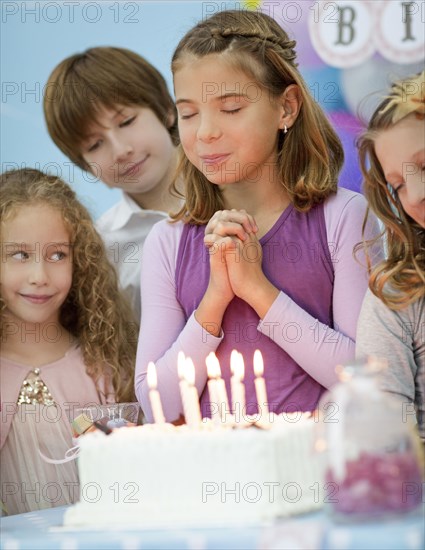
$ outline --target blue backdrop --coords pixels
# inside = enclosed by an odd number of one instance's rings
[[[208,13],[222,9],[246,7],[246,3],[240,2],[157,1],[131,2],[104,1],[90,2],[71,1],[67,2],[49,1],[27,2],[2,0],[1,5],[1,75],[2,81],[1,170],[25,166],[32,166],[58,174],[71,183],[96,218],[119,199],[119,191],[111,190],[71,164],[50,140],[44,122],[42,108],[43,87],[52,69],[65,57],[89,47],[104,45],[118,46],[132,49],[145,57],[162,72],[172,90],[170,59],[177,42],[187,30]],[[384,90],[392,78],[410,74],[420,69],[420,64],[398,65],[387,61],[377,53],[362,64],[348,69],[337,69],[329,66],[317,55],[310,40],[307,19],[314,1],[304,0],[296,2],[250,2],[266,9],[268,4],[277,6],[284,15],[279,21],[297,42],[299,66],[315,98],[325,109],[341,137],[346,153],[346,162],[340,180],[342,186],[359,191],[361,182],[353,143],[361,127],[356,113],[361,100],[373,92]],[[366,118],[377,100],[372,97],[362,106]]]

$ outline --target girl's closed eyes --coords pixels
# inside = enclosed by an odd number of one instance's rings
[[[238,113],[241,109],[242,108],[237,108],[235,109],[223,109],[221,112],[232,115]]]
[[[192,113],[190,114],[180,114],[179,116],[180,120],[187,120],[195,116],[198,113]]]

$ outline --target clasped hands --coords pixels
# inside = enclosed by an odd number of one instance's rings
[[[267,280],[262,270],[262,248],[257,236],[258,228],[253,217],[244,210],[218,210],[207,224],[205,232],[204,243],[210,253],[210,280],[209,285],[221,298],[229,302],[237,296],[249,303],[252,296],[256,289]]]

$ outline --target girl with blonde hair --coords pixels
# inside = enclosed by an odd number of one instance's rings
[[[73,190],[59,178],[29,168],[2,173],[0,183],[1,246],[1,403],[2,419],[1,442],[1,498],[10,514],[72,503],[78,496],[76,467],[74,461],[58,465],[45,462],[39,452],[51,459],[61,458],[72,445],[71,424],[76,409],[83,406],[133,400],[133,375],[137,329],[129,307],[120,294],[116,274],[107,259],[103,242],[94,227],[89,213],[77,199]]]
[[[361,168],[364,178],[364,192],[372,212],[378,216],[384,227],[381,237],[385,240],[386,258],[371,271],[369,286],[360,314],[357,333],[357,356],[362,357],[373,355],[387,358],[389,368],[381,375],[381,384],[384,389],[400,397],[405,404],[405,414],[414,414],[415,405],[421,437],[425,438],[425,212],[425,72],[393,83],[388,95],[376,109],[365,132],[358,141]],[[366,249],[368,256],[371,242]]]
[[[182,415],[176,354],[181,350],[193,359],[196,369],[196,384],[204,416],[210,414],[213,406],[207,391],[206,357],[213,350],[219,359],[224,380],[230,395],[230,356],[233,348],[242,353],[245,365],[246,408],[241,412],[251,414],[261,411],[262,404],[256,402],[252,364],[255,348],[262,350],[270,411],[313,411],[322,393],[336,381],[335,364],[354,358],[355,332],[359,308],[367,287],[367,271],[353,260],[353,248],[361,239],[361,224],[367,204],[361,195],[337,187],[338,177],[343,161],[343,147],[320,107],[314,100],[296,65],[295,43],[273,19],[263,13],[231,10],[218,13],[194,26],[179,42],[172,63],[181,147],[180,176],[185,185],[185,205],[170,222],[156,224],[146,242],[142,270],[143,317],[136,366],[136,393],[151,420],[146,374],[149,361],[155,361],[166,418],[173,421]]]

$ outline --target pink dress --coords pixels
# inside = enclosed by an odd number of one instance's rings
[[[17,363],[1,356],[0,372],[1,378],[1,426],[0,467],[1,497],[8,514],[22,513],[45,508],[70,504],[77,500],[79,492],[77,469],[75,460],[62,464],[50,464],[43,459],[39,452],[52,459],[63,459],[65,452],[73,446],[70,421],[75,417],[75,409],[92,404],[106,404],[114,401],[112,387],[103,376],[96,383],[87,373],[80,347],[73,346],[61,359],[37,368]],[[28,397],[31,388],[24,380],[29,380],[33,389],[37,388],[40,402],[33,403]]]

